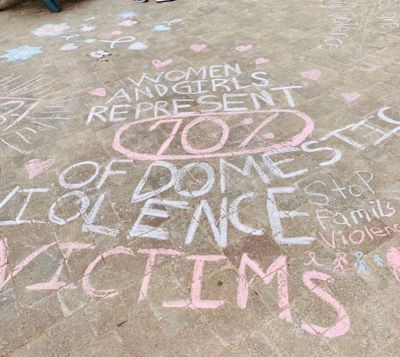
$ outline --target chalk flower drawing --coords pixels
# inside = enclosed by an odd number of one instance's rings
[[[81,27],[80,30],[82,32],[91,32],[95,30],[95,26],[91,26],[85,25]]]
[[[134,11],[126,11],[124,12],[123,12],[118,16],[122,19],[131,19],[136,17],[137,15],[138,14]]]
[[[14,61],[22,61],[27,60],[34,56],[35,55],[42,53],[42,47],[35,47],[27,45],[25,45],[20,47],[8,50],[6,50],[7,53],[1,56],[0,57],[6,59],[8,63],[9,62]]]
[[[66,23],[61,23],[59,24],[46,24],[32,31],[33,34],[38,37],[52,37],[62,35],[65,31],[69,29],[71,27]]]
[[[107,51],[101,50],[97,51],[94,51],[90,53],[90,56],[94,58],[100,58],[111,55],[111,53]]]

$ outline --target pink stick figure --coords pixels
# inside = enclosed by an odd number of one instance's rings
[[[304,263],[305,266],[311,266],[322,267],[323,265],[319,263],[318,262],[316,258],[316,254],[315,253],[311,251],[312,252],[308,252],[308,255],[310,259],[308,262]]]
[[[333,271],[335,272],[338,270],[342,271],[344,270],[344,266],[348,265],[347,256],[347,254],[343,252],[338,252],[337,254],[336,252],[336,257],[333,263]]]

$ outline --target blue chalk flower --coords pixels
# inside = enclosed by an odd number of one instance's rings
[[[6,54],[0,56],[0,58],[3,58],[7,60],[7,62],[16,61],[22,61],[27,60],[36,55],[42,53],[42,47],[35,47],[27,45],[25,45],[20,47],[8,50],[6,50]]]
[[[131,19],[137,17],[137,13],[134,11],[127,11],[120,13],[119,17],[122,19]]]

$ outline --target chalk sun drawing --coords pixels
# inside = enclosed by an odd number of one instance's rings
[[[62,35],[66,30],[70,29],[70,26],[66,23],[61,23],[59,24],[46,24],[32,31],[32,34],[38,37],[53,37]]]
[[[59,90],[53,89],[57,79],[48,78],[41,74],[29,79],[18,76],[10,75],[0,76],[0,148],[10,150],[14,153],[25,155],[34,151],[36,147],[46,141],[49,131],[59,132],[59,123],[70,120],[70,111],[68,107],[71,102],[79,97],[80,93],[69,88],[67,86]]]
[[[6,50],[6,54],[0,56],[0,58],[3,58],[7,60],[7,62],[20,61],[24,61],[29,59],[36,55],[42,53],[42,47],[38,47],[26,45],[20,47],[8,50]]]

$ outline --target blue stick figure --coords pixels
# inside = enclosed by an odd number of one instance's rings
[[[383,267],[384,265],[384,261],[379,255],[375,255],[374,257],[374,261],[377,267]]]
[[[355,266],[357,270],[357,273],[362,274],[368,274],[368,269],[366,264],[363,258],[364,258],[364,256],[363,252],[359,251],[358,251],[354,253],[354,254],[357,260],[356,261]]]

